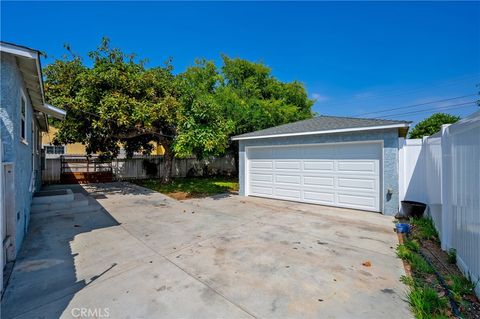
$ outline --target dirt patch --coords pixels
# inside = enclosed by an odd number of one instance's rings
[[[173,198],[177,200],[184,200],[194,198],[202,198],[207,197],[212,195],[205,193],[198,193],[180,192],[170,192],[172,193],[167,193],[166,195]]]
[[[177,200],[183,200],[195,198],[204,198],[209,196],[213,196],[212,194],[204,193],[200,193],[194,192],[196,193],[184,192],[168,192],[170,193],[166,193],[166,195]],[[234,192],[226,192],[226,194],[231,194]]]
[[[420,248],[422,252],[430,261],[435,269],[440,273],[443,278],[446,278],[446,282],[449,286],[453,283],[448,279],[451,276],[463,276],[463,274],[456,265],[449,262],[447,253],[440,248],[439,243],[431,240],[426,240],[421,242],[421,246]],[[480,318],[480,303],[477,297],[474,294],[462,295],[462,301],[459,305],[460,310],[464,318]]]
[[[172,193],[167,193],[168,196],[173,198],[177,200],[184,200],[190,198],[191,198],[191,194],[190,194],[186,192],[174,192]]]

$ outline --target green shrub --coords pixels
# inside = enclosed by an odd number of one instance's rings
[[[461,302],[463,298],[461,298],[465,295],[471,294],[473,293],[475,288],[475,284],[473,283],[468,279],[461,275],[451,275],[446,278],[447,282],[447,284],[454,298],[457,302]]]
[[[456,259],[457,261],[456,254],[456,250],[452,248],[447,251],[447,261],[451,264],[456,264]]]
[[[434,240],[438,241],[438,233],[436,229],[432,219],[428,218],[421,217],[419,218],[412,218],[410,219],[410,223],[415,226],[417,230],[415,234],[418,239],[427,239]]]
[[[439,297],[437,293],[434,289],[425,286],[421,287],[417,286],[413,286],[407,296],[412,311],[417,319],[443,318],[447,318],[444,314],[448,304],[446,297]]]
[[[405,243],[397,246],[397,250],[396,252],[398,257],[408,262],[412,268],[412,270],[422,273],[433,273],[434,271],[433,269],[422,256],[418,253],[419,249],[419,244],[415,241],[406,241]]]

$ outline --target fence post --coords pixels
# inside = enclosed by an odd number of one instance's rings
[[[406,172],[405,167],[405,138],[399,138],[399,150],[398,155],[399,157],[398,166],[399,179],[398,177],[399,188],[399,192],[398,201],[399,212],[403,212],[402,211],[401,201],[404,200],[405,196],[406,189],[405,176]]]
[[[450,196],[449,192],[451,191],[451,149],[449,144],[448,135],[448,126],[451,124],[447,124],[441,126],[441,151],[442,155],[441,182],[441,211],[442,229],[440,230],[441,236],[441,246],[444,251],[452,247],[451,237],[452,235],[451,214],[450,203]]]

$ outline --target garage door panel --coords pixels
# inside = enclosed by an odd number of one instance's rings
[[[264,173],[255,173],[251,175],[251,181],[254,182],[273,182],[274,178],[273,177],[273,173],[268,174]]]
[[[378,191],[376,187],[378,183],[376,179],[374,178],[369,179],[365,178],[354,178],[338,177],[337,181],[338,185],[339,188],[343,188],[358,189],[368,191]]]
[[[264,151],[260,149],[247,150],[248,158],[248,166],[247,189],[249,195],[329,205],[375,211],[380,211],[380,189],[381,145],[377,143],[365,144],[358,144],[338,145],[334,144],[326,145],[279,147],[270,147],[270,151]],[[252,153],[256,158],[249,158]]]
[[[329,204],[333,205],[335,202],[335,194],[332,192],[325,192],[309,190],[305,190],[303,193],[304,195],[304,199],[308,201],[314,201],[319,202],[325,204]]]
[[[282,170],[300,170],[301,168],[301,161],[277,161],[279,160],[275,161],[275,169]]]
[[[304,163],[304,170],[307,171],[322,171],[326,172],[330,171],[334,171],[334,162],[333,160],[329,161],[313,161],[305,160]]]
[[[375,209],[376,207],[376,202],[378,198],[374,195],[369,196],[367,195],[339,193],[337,195],[337,200],[338,204],[345,206],[352,207],[361,207],[365,209]]]
[[[334,177],[332,176],[326,177],[328,176],[304,176],[303,186],[326,186],[333,187],[334,185]]]
[[[300,186],[301,182],[301,176],[299,175],[292,175],[276,174],[275,181],[277,183],[281,183],[292,184],[296,186]]]
[[[292,189],[275,186],[275,195],[280,197],[299,200],[301,199],[301,194],[300,190],[296,189]]]
[[[250,162],[250,168],[253,169],[273,169],[273,161],[257,161],[253,160],[251,161]]]
[[[274,194],[273,190],[273,186],[269,187],[269,186],[256,185],[252,184],[251,187],[251,191],[252,195],[265,196],[271,196]]]
[[[377,173],[377,168],[376,161],[355,161],[347,160],[349,161],[339,160],[338,163],[338,171],[341,172],[353,172],[370,173],[374,174]]]

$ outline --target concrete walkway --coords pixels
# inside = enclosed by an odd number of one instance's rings
[[[90,205],[62,211],[46,211],[33,214],[28,236],[15,266],[12,277],[2,302],[2,318],[252,318],[370,318],[374,317],[405,318],[412,317],[404,300],[405,287],[398,280],[404,273],[402,263],[395,256],[397,241],[393,228],[392,218],[372,213],[289,202],[226,195],[180,202],[131,184],[113,183],[84,187],[72,186],[73,191],[87,196]],[[361,264],[367,261],[372,264],[368,267]]]

